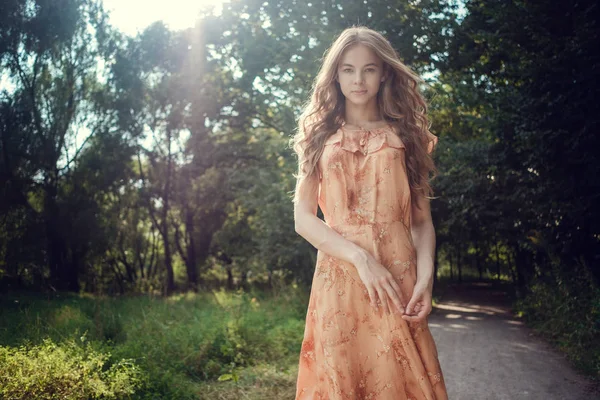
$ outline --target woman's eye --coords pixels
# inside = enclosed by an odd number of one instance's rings
[[[375,68],[368,68],[364,71],[366,72],[370,72],[368,73],[375,72]],[[342,72],[349,73],[353,72],[353,70],[349,68],[347,68],[342,70],[344,71]]]

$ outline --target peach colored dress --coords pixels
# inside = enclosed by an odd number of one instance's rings
[[[305,330],[300,355],[295,400],[446,400],[447,393],[435,343],[428,327],[427,319],[421,322],[407,322],[398,314],[377,313],[371,306],[368,293],[353,265],[318,251],[306,320]],[[402,290],[401,299],[405,306],[410,299],[416,280],[416,254],[411,235],[411,201],[405,162],[405,146],[392,126],[370,130],[352,130],[343,127],[326,140],[324,151],[319,161],[320,176],[319,205],[323,212],[327,225],[347,239],[368,250],[384,266],[390,270]],[[437,142],[437,137],[431,134],[429,145],[430,153]]]

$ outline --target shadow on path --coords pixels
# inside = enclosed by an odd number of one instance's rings
[[[554,350],[546,343],[534,335],[532,330],[510,312],[511,299],[505,290],[498,286],[488,283],[471,283],[449,286],[444,293],[442,299],[429,318],[429,326],[436,342],[450,400],[494,400],[498,399],[581,400],[600,399],[600,394],[589,380],[575,372],[563,355]]]

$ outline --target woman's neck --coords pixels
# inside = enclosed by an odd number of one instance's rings
[[[360,129],[366,129],[368,130],[381,128],[387,126],[387,121],[381,118],[377,119],[367,120],[363,120],[354,118],[349,120],[345,119],[343,125],[351,129],[357,128]]]
[[[358,106],[347,102],[344,118],[345,125],[366,128],[379,128],[384,120],[380,114],[376,104],[369,104],[366,106]]]

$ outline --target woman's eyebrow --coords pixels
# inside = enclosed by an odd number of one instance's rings
[[[367,64],[363,67],[372,66],[376,66],[377,68],[377,64],[375,63],[371,63]],[[344,66],[355,67],[351,64],[346,63],[342,64],[342,66]]]

